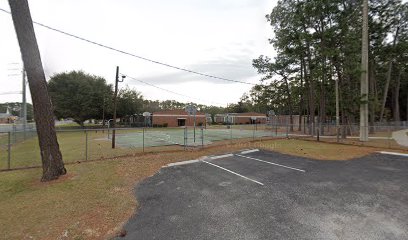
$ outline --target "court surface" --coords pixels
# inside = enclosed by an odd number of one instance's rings
[[[211,157],[187,164],[162,168],[158,173],[139,184],[136,189],[137,199],[140,206],[136,215],[129,220],[125,227],[127,234],[125,239],[408,239],[408,157],[375,154],[351,161],[318,161],[271,152],[258,151],[256,152],[240,152],[225,156]]]
[[[158,146],[177,145],[197,146],[210,144],[217,141],[247,138],[270,137],[277,135],[273,130],[257,129],[241,129],[237,127],[233,129],[202,129],[197,126],[195,134],[193,128],[188,128],[186,134],[185,133],[184,128],[152,129],[146,129],[144,132],[141,130],[117,131],[116,140],[117,144],[122,147],[139,148],[143,146],[148,147]],[[278,132],[278,136],[283,135]]]

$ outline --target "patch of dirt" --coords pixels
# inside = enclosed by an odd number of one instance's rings
[[[57,179],[52,181],[46,182],[42,182],[37,179],[33,179],[30,185],[33,187],[39,188],[46,187],[53,185],[59,184],[68,181],[70,181],[76,178],[77,176],[77,174],[75,173],[69,172],[66,174],[61,176]]]

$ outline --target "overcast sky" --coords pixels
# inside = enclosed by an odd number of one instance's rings
[[[109,0],[43,0],[29,2],[33,20],[76,35],[144,57],[211,75],[247,82],[258,83],[260,78],[250,63],[261,54],[273,56],[273,49],[267,42],[272,35],[272,31],[264,16],[270,12],[275,4],[273,0]],[[194,97],[193,99],[172,94],[127,78],[120,86],[134,88],[142,93],[145,98],[153,100],[161,100],[172,99],[184,102],[194,101],[206,104],[221,105],[237,102],[242,95],[250,89],[250,85],[226,82],[221,80],[208,78],[168,68],[108,50],[49,30],[35,25],[36,34],[47,79],[55,73],[74,70],[82,70],[88,73],[104,77],[108,83],[114,83],[115,67],[120,65],[120,72],[169,90]],[[21,71],[13,70],[21,67],[20,53],[10,14],[0,12],[0,28],[2,33],[0,48],[0,102],[11,101],[21,101],[21,95],[5,95],[1,93],[21,90]],[[0,8],[9,10],[8,1],[0,0]]]

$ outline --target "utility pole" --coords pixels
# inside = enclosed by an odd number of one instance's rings
[[[340,132],[339,133],[340,128],[340,124],[339,119],[340,121],[339,112],[339,82],[338,84],[339,80],[338,77],[335,82],[335,90],[336,106],[336,131],[337,141],[339,140],[339,136]]]
[[[112,133],[112,147],[114,150],[115,146],[115,140],[116,140],[115,136],[116,130],[115,131],[116,126],[116,122],[117,114],[116,116],[117,106],[117,101],[118,87],[118,83],[123,81],[125,77],[126,76],[122,76],[122,80],[120,82],[119,79],[119,66],[117,66],[116,70],[115,85],[114,102],[113,122],[112,127],[113,128]]]
[[[105,93],[103,96],[103,106],[102,121],[102,129],[106,128],[105,127]]]
[[[112,136],[112,147],[114,150],[115,146],[115,137],[116,129],[115,131],[116,123],[116,118],[117,100],[118,87],[119,77],[119,66],[117,66],[116,71],[115,84],[114,101],[114,107],[113,120],[112,129],[113,127]]]
[[[361,100],[360,107],[360,141],[368,141],[368,0],[363,0],[363,14],[362,19],[363,17],[362,34],[362,51],[361,74],[361,97],[360,102]]]

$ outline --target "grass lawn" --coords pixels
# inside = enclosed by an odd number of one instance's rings
[[[118,147],[114,149],[111,148],[111,141],[107,140],[107,131],[88,130],[88,160],[101,159],[141,153],[143,148]],[[57,132],[59,145],[63,156],[64,162],[69,163],[80,161],[84,161],[86,158],[86,135],[85,131],[75,130],[77,131],[61,131]],[[12,145],[11,150],[11,168],[37,166],[41,166],[41,157],[37,137],[32,137],[20,142]],[[3,142],[7,142],[7,136],[0,136],[0,169],[7,169],[7,145],[3,144]],[[117,135],[140,132],[142,130],[117,130]],[[156,151],[168,150],[170,148],[164,148],[162,149],[153,149]],[[152,151],[152,149],[146,148],[145,151]]]
[[[246,148],[261,148],[294,155],[325,160],[344,160],[362,156],[379,150],[372,148],[342,145],[296,140],[272,140],[252,143],[244,142],[233,144],[212,146],[199,150],[141,154],[137,156],[67,165],[68,174],[57,180],[49,183],[40,183],[41,169],[34,169],[5,172],[0,172],[0,239],[106,239],[115,235],[137,207],[133,194],[134,185],[158,171],[163,165],[173,162],[184,160],[195,159],[202,156],[218,154],[235,151]]]
[[[365,156],[366,155],[378,151],[382,150],[378,148],[364,147],[359,146],[359,147],[330,143],[321,142],[317,142],[313,140],[308,141],[304,140],[288,139],[284,139],[286,140],[269,141],[263,144],[259,144],[259,148],[272,151],[298,156],[310,158],[320,160],[348,160]]]
[[[142,147],[143,139],[143,133],[142,129],[119,129],[116,131],[117,137],[117,148],[111,149],[111,142],[108,138],[108,131],[94,130],[83,131],[78,130],[61,130],[57,132],[59,145],[65,162],[70,163],[79,161],[109,158],[120,156],[137,154],[143,151]],[[180,128],[150,128],[145,130],[145,151],[157,152],[172,149],[180,150],[184,148],[178,144],[183,144],[184,140],[184,129]],[[12,144],[11,151],[11,168],[16,168],[36,166],[41,166],[40,152],[37,137],[32,135],[24,140],[20,135],[18,143]],[[208,144],[217,141],[233,139],[248,138],[253,138],[253,130],[227,129],[209,129],[204,131],[204,144]],[[0,135],[0,169],[6,169],[8,158],[7,145],[8,139],[7,135]],[[187,141],[189,145],[201,145],[201,129],[196,129],[196,142],[193,144],[193,129],[189,128]],[[258,129],[254,137],[260,137],[272,134],[272,132],[266,132]],[[86,151],[86,139],[88,138],[88,148]]]

